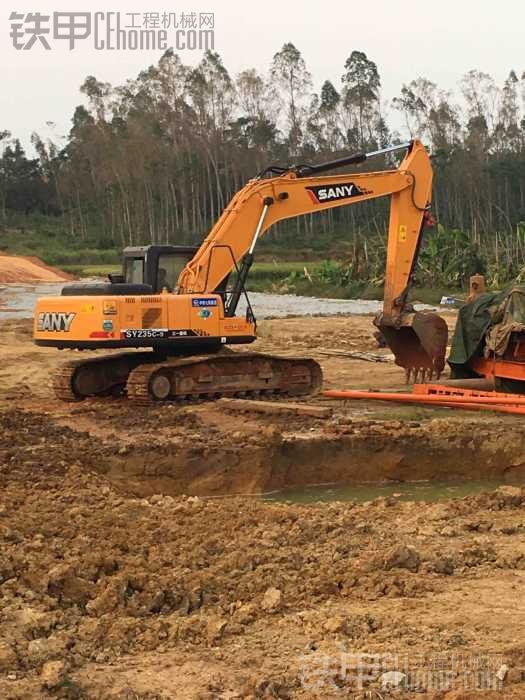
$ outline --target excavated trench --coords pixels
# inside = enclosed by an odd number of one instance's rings
[[[464,483],[472,482],[472,489],[478,482],[517,483],[525,479],[525,452],[520,435],[477,430],[474,436],[470,425],[462,423],[453,428],[453,421],[444,421],[442,425],[412,428],[404,425],[394,431],[383,422],[355,429],[353,434],[300,434],[286,437],[277,432],[264,444],[236,446],[195,445],[176,447],[167,444],[144,448],[135,447],[107,458],[102,469],[109,478],[137,495],[148,496],[152,494],[214,496],[242,494],[250,495],[301,490],[316,485],[379,485],[411,482]]]

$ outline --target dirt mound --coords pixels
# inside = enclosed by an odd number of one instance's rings
[[[56,282],[69,281],[75,278],[71,275],[57,268],[50,267],[36,257],[28,256],[24,256],[0,255],[0,283],[22,283],[45,282]]]

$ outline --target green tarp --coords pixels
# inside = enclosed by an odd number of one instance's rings
[[[519,330],[521,325],[525,323],[525,288],[513,287],[502,292],[484,293],[471,303],[467,304],[460,309],[452,342],[452,346],[449,358],[453,378],[462,378],[476,376],[469,368],[468,363],[473,357],[482,355],[485,345],[485,338],[487,334],[491,342],[491,349],[497,349],[498,356],[505,349],[512,330]]]

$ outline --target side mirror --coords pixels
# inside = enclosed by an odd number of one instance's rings
[[[108,273],[108,278],[111,284],[117,284],[124,283],[125,279],[124,275],[120,273],[116,274]]]

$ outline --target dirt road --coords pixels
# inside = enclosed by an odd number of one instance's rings
[[[124,400],[61,404],[51,397],[47,375],[66,355],[31,345],[28,321],[7,321],[0,326],[0,495],[0,698],[303,698],[390,697],[387,680],[406,686],[395,697],[461,698],[525,696],[520,670],[525,668],[525,605],[521,593],[525,576],[525,489],[506,485],[491,493],[431,504],[401,502],[395,497],[368,502],[302,505],[263,502],[252,495],[277,488],[330,481],[390,481],[419,478],[496,477],[505,482],[520,482],[525,474],[524,437],[519,418],[406,408],[314,402],[335,408],[332,419],[237,414],[211,405],[133,409]],[[344,349],[376,352],[368,317],[271,320],[262,323],[256,349],[293,355],[309,354],[322,362],[327,387],[398,387],[403,377],[393,363],[371,363],[330,354]],[[246,494],[232,498],[207,498],[229,494]]]

